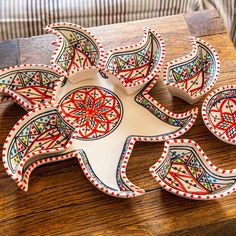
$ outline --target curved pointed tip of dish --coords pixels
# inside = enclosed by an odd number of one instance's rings
[[[11,176],[23,190],[27,189],[28,180],[29,176],[33,169],[42,164],[56,160],[48,158],[49,153],[54,154],[65,150],[71,146],[74,138],[75,127],[66,123],[64,119],[60,116],[56,106],[52,106],[50,107],[39,108],[28,113],[17,122],[8,135],[4,143],[2,154],[2,158],[5,169],[9,176]]]
[[[171,138],[176,138],[183,135],[184,134],[190,130],[194,124],[197,118],[198,114],[198,108],[194,108],[186,112],[177,114],[175,113],[169,112],[169,114],[175,118],[182,120],[182,124],[180,129],[175,132],[174,131],[171,135],[165,136],[163,137],[163,141],[170,139]],[[167,142],[169,141],[165,141]]]
[[[158,75],[164,61],[165,53],[165,44],[163,38],[155,31],[149,28],[145,27],[143,39],[139,43],[122,47],[118,47],[110,50],[105,54],[104,59],[100,65],[102,70],[115,76],[116,76],[120,84],[126,88],[140,87],[143,86],[151,80]]]
[[[189,54],[171,61],[167,63],[164,67],[163,74],[163,81],[167,86],[173,96],[179,97],[191,104],[196,103],[201,97],[212,89],[216,82],[219,76],[220,65],[219,56],[215,49],[208,43],[201,39],[191,36],[190,35],[189,39],[192,45],[192,50]]]
[[[55,34],[58,38],[58,40],[54,41],[56,48],[51,58],[51,63],[55,69],[59,72],[64,76],[69,74],[73,71],[75,71],[79,68],[87,68],[93,66],[99,66],[104,54],[104,50],[103,46],[96,36],[92,34],[89,30],[78,25],[70,23],[63,22],[61,23],[57,23],[51,24],[45,27],[45,31],[49,33]],[[79,44],[82,40],[84,44]],[[68,54],[68,49],[70,50],[70,54]],[[80,59],[83,58],[83,60]]]
[[[198,200],[208,200],[220,198],[227,196],[234,192],[236,189],[236,170],[225,170],[215,166],[208,158],[199,145],[191,139],[175,139],[173,140],[167,140],[164,145],[164,149],[162,155],[157,162],[150,168],[150,172],[160,186],[170,192],[181,197]]]
[[[124,181],[125,178],[125,184],[129,187],[125,190],[121,190],[121,188],[117,189],[113,187],[106,185],[101,181],[93,171],[91,168],[87,169],[87,164],[86,166],[87,161],[87,157],[83,156],[85,155],[80,155],[82,156],[78,158],[79,163],[82,169],[82,170],[87,178],[93,185],[94,186],[102,192],[113,197],[122,198],[131,198],[143,195],[144,193],[145,195],[145,190],[142,189],[130,182],[127,177],[125,173],[124,174],[123,173],[121,177]]]
[[[185,129],[189,130],[194,124],[197,118],[198,114],[198,109],[197,107],[190,110],[191,111],[186,112],[186,117],[189,117],[187,116],[191,117],[186,128]]]

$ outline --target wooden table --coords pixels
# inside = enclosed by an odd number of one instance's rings
[[[25,192],[19,190],[0,164],[0,235],[84,235],[88,234],[101,235],[119,235],[123,234],[144,235],[171,234],[176,235],[205,235],[220,233],[230,235],[236,234],[236,193],[222,199],[213,201],[193,201],[180,198],[161,189],[152,178],[148,170],[151,165],[157,161],[163,151],[163,143],[137,143],[128,166],[127,174],[132,182],[146,190],[146,195],[132,199],[118,199],[107,196],[96,189],[91,185],[82,172],[76,159],[69,160],[44,166],[37,169],[32,173],[29,191]],[[214,46],[218,51],[221,62],[221,70],[219,79],[215,87],[219,87],[223,85],[236,83],[236,51],[217,13],[213,10],[139,21],[91,28],[91,31],[99,37],[106,49],[114,47],[138,42],[142,37],[142,27],[148,26],[162,34],[166,43],[166,62],[190,52],[191,48],[188,38],[189,35],[199,36]],[[56,37],[50,35],[0,42],[0,67],[29,63],[40,63],[49,64],[49,58],[54,49],[50,42]],[[196,123],[190,131],[182,137],[187,138],[192,138],[201,146],[211,160],[217,165],[224,168],[236,168],[236,146],[225,144],[212,135],[205,126],[199,113]],[[17,120],[26,113],[17,105],[9,102],[0,105],[0,141],[1,147],[8,133]],[[158,85],[153,89],[152,94],[156,99],[173,112],[182,112],[196,106],[200,108],[203,100],[194,105],[189,105],[180,99],[171,96],[160,80]]]

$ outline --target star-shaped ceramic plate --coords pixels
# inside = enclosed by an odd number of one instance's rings
[[[51,60],[53,70],[61,76],[54,86],[49,102],[35,102],[37,109],[30,111],[30,99],[17,97],[21,105],[29,112],[17,122],[9,134],[4,144],[3,151],[3,160],[6,171],[13,178],[20,188],[26,191],[28,189],[29,177],[33,169],[40,165],[51,162],[65,160],[73,157],[77,157],[82,170],[91,183],[103,192],[112,196],[126,198],[142,195],[145,191],[129,181],[126,175],[126,167],[136,141],[153,142],[158,142],[177,137],[188,131],[195,122],[197,115],[197,108],[180,114],[175,114],[169,111],[156,101],[149,93],[157,81],[159,72],[164,61],[165,45],[161,36],[151,29],[144,29],[144,39],[138,44],[121,48],[116,48],[104,53],[103,47],[99,40],[87,30],[79,26],[67,23],[49,25],[46,30],[57,35],[59,39],[54,42],[56,48]],[[26,66],[28,70],[31,66]]]

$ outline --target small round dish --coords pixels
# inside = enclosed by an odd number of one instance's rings
[[[208,129],[218,138],[223,141],[232,145],[236,145],[236,85],[230,85],[228,86],[224,86],[217,89],[212,92],[208,96],[205,100],[202,107],[202,114],[203,120]]]

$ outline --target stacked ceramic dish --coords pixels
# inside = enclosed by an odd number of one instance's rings
[[[192,140],[175,139],[188,131],[193,125],[197,117],[198,109],[193,109],[180,114],[176,114],[168,110],[152,97],[149,92],[156,84],[165,58],[165,43],[161,36],[154,30],[145,27],[143,40],[137,44],[104,51],[103,46],[100,42],[92,33],[80,26],[68,23],[59,23],[47,26],[46,31],[54,34],[59,38],[53,43],[56,47],[51,59],[51,66],[41,65],[23,65],[3,69],[0,73],[0,86],[1,102],[12,100],[22,106],[28,113],[17,122],[8,135],[4,144],[2,156],[5,170],[22,190],[27,191],[31,172],[37,167],[44,164],[76,157],[85,175],[94,186],[103,192],[115,197],[127,198],[139,196],[145,193],[144,190],[130,182],[126,174],[126,167],[136,141],[149,142],[161,142],[165,141],[163,154],[156,164],[150,168],[152,175],[163,188],[182,197],[193,199],[214,199],[228,195],[235,190],[235,170],[222,170],[212,164],[198,145]],[[173,96],[177,96],[191,104],[195,103],[203,96],[212,89],[218,78],[220,64],[218,54],[212,46],[200,39],[189,37],[193,48],[192,52],[186,56],[167,63],[163,71],[163,80]],[[215,136],[230,144],[235,144],[236,131],[235,120],[236,97],[235,86],[227,86],[216,90],[207,97],[202,108],[202,113],[205,124]]]

